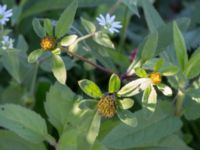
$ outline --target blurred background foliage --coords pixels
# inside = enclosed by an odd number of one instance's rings
[[[122,21],[123,28],[119,36],[113,36],[112,40],[115,44],[116,51],[108,50],[110,49],[104,47],[100,48],[89,40],[87,41],[89,44],[91,49],[94,49],[98,52],[93,52],[92,55],[79,48],[77,52],[78,53],[92,60],[102,64],[106,67],[115,70],[119,70],[120,73],[124,73],[131,62],[130,57],[133,49],[137,48],[147,34],[164,23],[169,24],[172,20],[177,19],[180,25],[181,30],[184,31],[184,36],[186,43],[188,54],[191,55],[196,48],[200,46],[200,15],[199,11],[200,5],[200,0],[155,0],[153,4],[160,15],[162,19],[158,20],[155,18],[154,22],[148,21],[148,17],[152,17],[155,13],[149,5],[145,5],[139,2],[137,6],[132,2],[132,6],[126,5],[126,1],[121,5],[116,5],[116,0],[79,0],[79,7],[76,15],[76,19],[70,32],[82,35],[85,32],[84,29],[80,29],[80,16],[92,21],[96,22],[95,18],[101,13],[112,12],[116,15],[118,20]],[[40,39],[38,38],[33,30],[32,23],[33,18],[48,18],[53,20],[57,20],[64,8],[68,5],[71,0],[1,0],[1,3],[7,4],[9,8],[13,8],[14,15],[9,25],[14,32],[11,32],[12,37],[16,39],[15,44],[17,48],[24,51],[19,55],[17,54],[9,55],[6,60],[0,59],[1,63],[0,64],[0,103],[6,103],[10,102],[24,105],[28,107],[32,107],[37,112],[45,116],[43,104],[46,96],[46,93],[55,80],[51,73],[49,73],[49,62],[45,61],[40,67],[38,74],[35,91],[30,94],[31,86],[30,81],[35,81],[33,74],[35,66],[27,63],[26,54],[40,47]],[[90,79],[96,82],[101,88],[106,90],[109,76],[82,62],[68,56],[64,56],[66,65],[68,70],[68,78],[67,85],[77,93],[81,93],[78,87],[77,81],[84,78]],[[188,121],[183,117],[184,123],[182,130],[184,133],[184,139],[187,144],[196,150],[200,149],[200,119]],[[10,57],[16,57],[20,57],[19,62],[17,59],[10,63],[6,63]],[[167,47],[166,43],[160,43],[159,51],[161,51]],[[170,41],[172,37],[164,35],[159,37]],[[197,105],[194,109],[200,109]],[[2,141],[6,139],[0,139],[0,144]],[[77,27],[79,27],[78,33],[77,31]],[[9,64],[11,64],[11,71],[10,68]],[[200,84],[196,83],[198,87]]]

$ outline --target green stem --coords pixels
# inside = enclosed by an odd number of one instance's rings
[[[47,135],[46,138],[45,138],[48,143],[55,148],[57,147],[57,143],[55,139],[55,138],[50,135]]]
[[[121,33],[119,45],[120,49],[124,46],[123,45],[124,41],[125,41],[127,28],[130,20],[130,16],[128,12],[129,12],[128,8],[126,7],[123,19],[123,27]]]
[[[33,78],[31,83],[30,92],[31,95],[34,95],[35,91],[35,87],[37,76],[39,65],[39,63],[35,63],[33,74]]]
[[[79,38],[75,41],[77,43],[91,37],[95,35],[96,32],[95,32],[88,34]]]
[[[182,115],[183,111],[183,106],[184,98],[185,96],[183,92],[179,89],[177,94],[176,103],[176,112],[175,112],[177,117],[178,115],[180,117]]]
[[[76,58],[91,65],[100,70],[109,74],[115,73],[114,72],[99,65],[94,63],[86,58],[82,56],[68,50],[68,47],[61,47],[61,49],[67,53],[75,58]]]
[[[121,3],[123,0],[117,0],[117,2],[112,6],[108,12],[111,14],[115,12],[115,11]]]

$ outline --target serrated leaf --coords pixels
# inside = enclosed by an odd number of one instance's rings
[[[83,18],[81,18],[81,22],[85,29],[88,33],[94,33],[96,30],[96,26],[95,26],[93,22],[92,24],[92,22],[87,20]]]
[[[128,126],[123,123],[121,123],[113,128],[112,129],[104,138],[101,143],[105,144],[108,148],[117,149],[133,149],[146,148],[150,147],[155,143],[159,142],[159,140],[179,131],[182,125],[182,123],[180,119],[174,116],[170,113],[164,111],[164,109],[168,108],[173,106],[169,105],[171,106],[163,105],[159,105],[158,108],[154,114],[152,115],[151,119],[147,119],[143,117],[144,113],[144,110],[141,110],[134,113],[134,114],[138,121],[138,125],[137,126],[133,128]],[[155,134],[155,133],[159,133],[160,134]]]
[[[37,18],[33,19],[32,23],[33,27],[34,30],[37,35],[41,38],[45,37],[46,35],[46,33],[39,20],[40,19],[35,19]]]
[[[44,104],[46,113],[47,113],[49,121],[57,130],[59,134],[62,134],[64,132],[65,124],[66,126],[67,122],[70,122],[74,116],[73,113],[73,108],[75,95],[71,90],[70,88],[66,86],[59,83],[55,83],[50,89],[48,93],[47,92],[46,100]]]
[[[74,19],[78,5],[78,4],[77,0],[73,0],[67,7],[61,15],[56,25],[55,30],[55,34],[57,38],[60,38],[68,32],[74,20]]]
[[[65,84],[67,78],[67,74],[66,70],[65,65],[61,57],[58,55],[53,54],[52,59],[52,71],[55,77],[61,84]]]
[[[14,132],[20,136],[21,137],[31,142],[35,143],[39,143],[45,140],[45,139],[48,135],[46,123],[44,119],[39,115],[32,111],[17,105],[10,104],[0,105],[0,126],[4,127]]]
[[[188,62],[188,58],[187,51],[183,36],[176,23],[175,21],[173,24],[173,34],[174,44],[176,52],[176,56],[178,60],[178,62],[182,71],[184,71],[186,68],[186,66]]]
[[[118,91],[119,90],[121,85],[121,81],[119,77],[117,76],[119,75],[113,74],[112,74],[109,81],[108,89],[109,93],[113,93]]]
[[[131,112],[127,110],[118,110],[117,113],[118,116],[121,121],[125,124],[131,127],[136,127],[138,124],[136,116]]]
[[[130,82],[121,88],[119,92],[117,92],[118,95],[123,96],[130,97],[137,94],[141,92],[151,85],[152,83],[151,79],[147,78],[141,78]]]
[[[44,50],[40,49],[36,50],[35,50],[30,53],[28,57],[28,62],[31,63],[35,63],[44,52]]]
[[[89,96],[96,98],[98,98],[102,96],[103,95],[101,91],[97,85],[92,81],[85,79],[81,80],[78,82],[78,83],[80,87],[85,93],[86,94]]]

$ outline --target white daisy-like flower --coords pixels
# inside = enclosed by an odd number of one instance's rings
[[[105,18],[101,13],[100,16],[95,19],[98,21],[98,22],[100,26],[102,26],[111,33],[112,33],[112,34],[116,32],[117,33],[120,31],[118,30],[122,28],[122,27],[121,23],[119,21],[115,21],[115,16],[113,15],[112,17],[110,14],[106,14]]]
[[[3,36],[3,40],[1,41],[2,47],[3,50],[10,49],[14,48],[13,47],[14,40],[8,36]]]
[[[0,25],[5,25],[6,22],[8,22],[13,13],[12,14],[12,9],[7,10],[6,11],[7,7],[6,5],[0,5]]]

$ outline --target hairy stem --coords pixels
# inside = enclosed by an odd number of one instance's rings
[[[78,59],[89,64],[98,69],[101,71],[105,72],[109,74],[115,73],[113,71],[105,68],[99,65],[94,63],[86,58],[73,52],[69,51],[67,47],[61,47],[61,49],[73,57]]]

